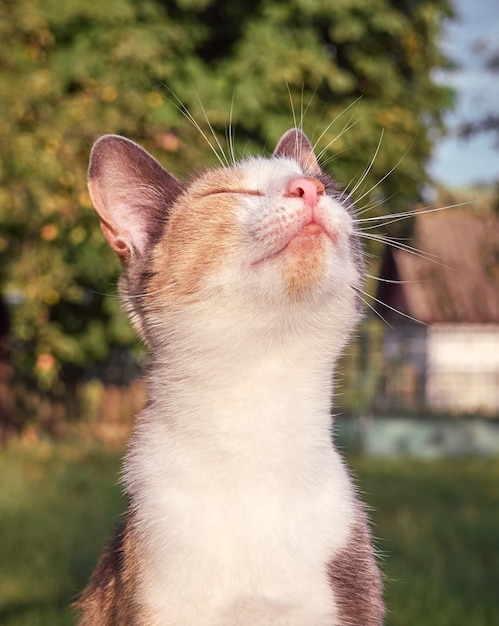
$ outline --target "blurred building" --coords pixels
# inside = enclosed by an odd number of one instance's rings
[[[479,413],[485,415],[499,415],[499,216],[492,211],[474,213],[471,209],[450,209],[419,214],[416,218],[414,239],[411,243],[414,253],[400,248],[387,248],[383,259],[377,299],[387,305],[377,305],[378,312],[389,324],[383,341],[384,373],[377,392],[376,411],[413,410],[419,408],[442,413]]]

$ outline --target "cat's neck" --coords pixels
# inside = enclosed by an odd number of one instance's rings
[[[322,490],[336,491],[337,482],[344,483],[341,462],[333,446],[331,414],[332,358],[318,342],[301,344],[296,341],[270,347],[265,352],[256,348],[241,353],[240,346],[228,344],[226,349],[233,354],[226,362],[221,355],[210,355],[204,344],[205,359],[201,368],[199,356],[181,349],[157,351],[150,381],[150,401],[135,431],[125,465],[125,485],[134,505],[145,516],[156,507],[159,500],[169,500],[179,485],[196,493],[201,486],[204,494],[218,494],[221,489],[233,493],[252,491],[257,499],[271,497],[266,491],[277,489],[300,498],[305,484],[307,491]]]
[[[167,367],[156,367],[150,381],[150,394],[152,405],[150,412],[154,420],[163,421],[172,427],[172,431],[181,432],[187,430],[191,435],[212,436],[227,423],[234,436],[238,431],[248,435],[254,430],[279,431],[283,428],[303,427],[305,431],[313,429],[315,421],[318,427],[325,419],[329,421],[332,372],[331,359],[323,359],[324,362],[309,362],[297,347],[291,352],[277,350],[271,355],[233,359],[229,366],[218,363],[216,358],[207,358],[204,367],[200,368],[188,357],[183,364],[181,358],[170,359]]]
[[[316,327],[311,329],[282,329],[273,335],[262,329],[246,336],[241,332],[232,335],[227,328],[216,334],[205,328],[204,336],[193,336],[187,332],[171,336],[168,344],[156,348],[151,366],[150,385],[150,404],[146,420],[162,423],[172,436],[208,439],[214,444],[219,436],[222,445],[225,437],[259,438],[262,434],[310,439],[330,430],[331,389],[335,356],[334,343],[339,343],[336,337],[327,336]]]

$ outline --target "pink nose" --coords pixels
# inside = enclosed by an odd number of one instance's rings
[[[287,183],[285,193],[285,197],[302,197],[304,201],[309,207],[313,208],[317,205],[319,196],[324,193],[324,185],[317,179],[312,177],[298,176],[290,179]]]

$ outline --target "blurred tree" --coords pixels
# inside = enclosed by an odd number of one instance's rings
[[[0,287],[10,315],[11,355],[16,380],[40,392],[55,393],[97,363],[106,363],[113,349],[135,345],[135,339],[114,296],[104,296],[118,277],[118,261],[105,244],[85,189],[86,167],[90,145],[98,135],[109,132],[123,134],[146,145],[168,167],[180,175],[216,162],[203,136],[185,116],[185,106],[215,145],[206,118],[224,146],[226,129],[235,122],[235,153],[270,151],[282,132],[298,121],[318,144],[322,161],[349,190],[365,175],[354,194],[365,205],[384,202],[383,212],[403,207],[416,199],[428,179],[426,165],[433,143],[443,131],[442,113],[451,100],[449,91],[433,82],[432,71],[446,64],[438,44],[443,20],[452,16],[450,0],[264,0],[109,0],[97,4],[82,0],[0,0],[0,142],[3,156],[0,168]]]

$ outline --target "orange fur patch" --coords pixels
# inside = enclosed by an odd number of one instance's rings
[[[291,297],[296,297],[316,285],[323,275],[325,267],[325,239],[326,235],[323,228],[317,224],[308,224],[292,240],[285,249],[285,253],[288,257],[284,272],[284,277],[286,292]]]
[[[173,211],[162,239],[156,247],[153,260],[153,270],[155,274],[150,284],[151,299],[169,299],[173,300],[187,296],[192,296],[198,292],[204,278],[211,273],[222,268],[229,251],[239,244],[240,233],[236,221],[236,213],[237,201],[230,192],[231,189],[237,190],[237,179],[225,172],[213,172],[219,176],[208,175],[201,179],[179,202]]]

